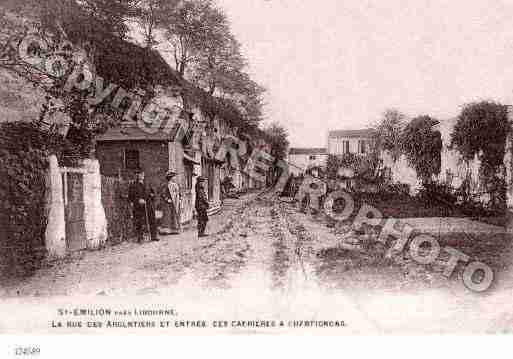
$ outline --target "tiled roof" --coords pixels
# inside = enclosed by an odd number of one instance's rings
[[[329,131],[329,138],[335,138],[354,137],[371,137],[374,135],[375,131],[372,129],[362,129],[358,130],[337,130]]]
[[[290,148],[289,153],[291,155],[299,155],[303,154],[304,155],[323,154],[327,154],[327,152],[326,148]]]
[[[108,129],[105,133],[96,138],[96,142],[117,141],[173,141],[180,125],[176,124],[170,129],[160,129],[156,130],[151,128],[145,129],[134,123],[130,123]]]

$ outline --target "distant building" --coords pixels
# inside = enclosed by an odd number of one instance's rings
[[[325,167],[328,154],[325,148],[291,148],[288,155],[289,169],[290,172],[295,175],[303,173],[309,168],[314,167]]]
[[[373,143],[374,130],[370,129],[362,129],[360,130],[337,130],[329,131],[328,136],[328,144],[327,153],[333,155],[342,155],[347,153],[360,154],[365,154],[369,153]]]

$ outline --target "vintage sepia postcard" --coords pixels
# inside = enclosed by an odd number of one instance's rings
[[[184,336],[242,334],[340,336],[347,335],[508,334],[513,331],[513,75],[511,31],[513,4],[508,1],[246,0],[2,0],[0,12],[0,335],[91,335]],[[7,355],[33,357],[41,354],[38,346],[19,346]]]

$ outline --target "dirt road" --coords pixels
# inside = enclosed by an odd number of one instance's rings
[[[457,274],[449,279],[442,276],[440,267],[419,265],[403,255],[388,259],[379,245],[367,246],[355,245],[342,241],[338,228],[330,228],[322,216],[300,213],[294,205],[268,193],[247,195],[238,200],[230,200],[221,214],[212,217],[209,227],[210,236],[198,241],[192,224],[182,235],[163,237],[160,242],[142,244],[128,243],[94,252],[84,252],[48,266],[21,283],[3,289],[1,304],[5,313],[21,303],[35,307],[43,301],[55,306],[75,301],[122,303],[118,298],[133,298],[146,303],[162,303],[163,297],[189,316],[193,313],[208,318],[219,316],[234,318],[247,317],[276,317],[292,319],[340,319],[346,323],[345,333],[435,333],[502,332],[513,329],[513,311],[510,304],[513,287],[508,262],[511,257],[509,247],[497,254],[504,265],[500,268],[496,285],[483,295],[466,290]],[[2,325],[8,331],[8,321]]]

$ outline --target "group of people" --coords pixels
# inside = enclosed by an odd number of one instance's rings
[[[182,199],[179,185],[174,180],[177,173],[173,171],[167,171],[165,181],[159,191],[161,203],[160,209],[161,215],[159,228],[157,228],[157,223],[155,202],[157,195],[153,189],[145,183],[145,174],[142,170],[138,170],[136,176],[136,181],[130,184],[128,194],[128,199],[131,205],[135,230],[139,244],[143,242],[145,233],[149,234],[151,241],[159,241],[158,232],[164,235],[177,234],[181,232],[181,215]],[[204,184],[207,179],[202,176],[198,176],[195,188],[196,194],[195,207],[197,215],[198,237],[203,237],[207,236],[205,232],[208,219],[208,212],[209,204],[207,195],[205,191]]]

